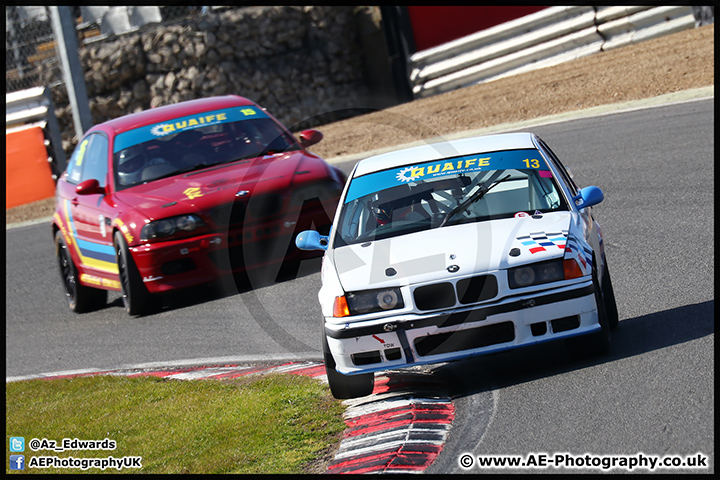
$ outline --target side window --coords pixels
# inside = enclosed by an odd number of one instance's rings
[[[89,146],[92,136],[90,136],[81,140],[81,141],[76,147],[68,163],[66,174],[67,174],[67,182],[74,184],[79,184],[82,180],[83,165],[88,145]]]
[[[573,196],[577,195],[578,189],[572,178],[570,174],[554,153],[542,140],[538,139],[541,147],[551,158],[557,167],[564,182],[569,188]]]
[[[76,184],[88,179],[97,179],[102,188],[106,184],[108,156],[108,142],[104,135],[100,134],[91,134],[83,139],[76,148],[68,164],[67,171],[67,180],[69,183]]]
[[[90,143],[85,153],[85,164],[82,176],[82,180],[94,179],[98,180],[100,186],[105,188],[108,169],[108,140],[103,134],[94,134]]]

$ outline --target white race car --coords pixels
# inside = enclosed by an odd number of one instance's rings
[[[618,325],[618,314],[603,245],[602,233],[589,208],[604,200],[602,191],[593,185],[579,190],[565,166],[539,137],[529,132],[476,137],[410,148],[361,160],[348,177],[329,237],[308,229],[297,236],[296,245],[303,250],[325,249],[321,273],[322,285],[318,295],[324,318],[324,359],[331,391],[336,398],[353,398],[372,394],[375,371],[455,360],[543,342],[581,336],[567,343],[582,350],[608,350],[610,329]]]

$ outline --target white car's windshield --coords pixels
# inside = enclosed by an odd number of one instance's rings
[[[514,150],[438,160],[400,168],[386,170],[354,178],[349,186],[337,227],[336,246],[358,243],[463,223],[511,217],[569,209],[544,159],[537,150]]]

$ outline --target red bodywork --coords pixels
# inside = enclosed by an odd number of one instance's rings
[[[83,138],[102,131],[110,143],[107,151],[108,172],[102,188],[92,181],[70,182],[67,172],[58,180],[53,232],[61,231],[78,271],[78,280],[82,285],[109,290],[121,291],[113,241],[116,230],[122,232],[148,293],[159,293],[202,284],[229,273],[280,261],[307,258],[307,253],[297,249],[292,241],[295,233],[310,228],[329,229],[345,180],[342,172],[306,150],[302,143],[316,143],[321,136],[320,132],[310,131],[302,135],[299,149],[209,167],[118,190],[113,175],[113,142],[116,136],[126,131],[191,115],[235,107],[249,106],[260,109],[256,104],[242,97],[228,96],[195,100],[158,108],[115,119],[93,127]],[[194,231],[175,234],[171,238],[141,241],[141,228],[154,220],[195,213],[205,224]]]

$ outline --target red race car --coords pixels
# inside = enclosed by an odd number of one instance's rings
[[[319,130],[304,130],[297,140],[283,125],[256,103],[236,95],[188,101],[132,114],[94,126],[81,139],[56,187],[56,210],[52,224],[57,258],[69,308],[76,312],[90,311],[107,304],[107,290],[121,291],[125,310],[131,315],[145,314],[155,304],[152,295],[207,283],[222,276],[283,261],[296,263],[308,256],[291,241],[297,233],[313,225],[328,234],[346,177],[341,171],[305,149],[323,139]]]

